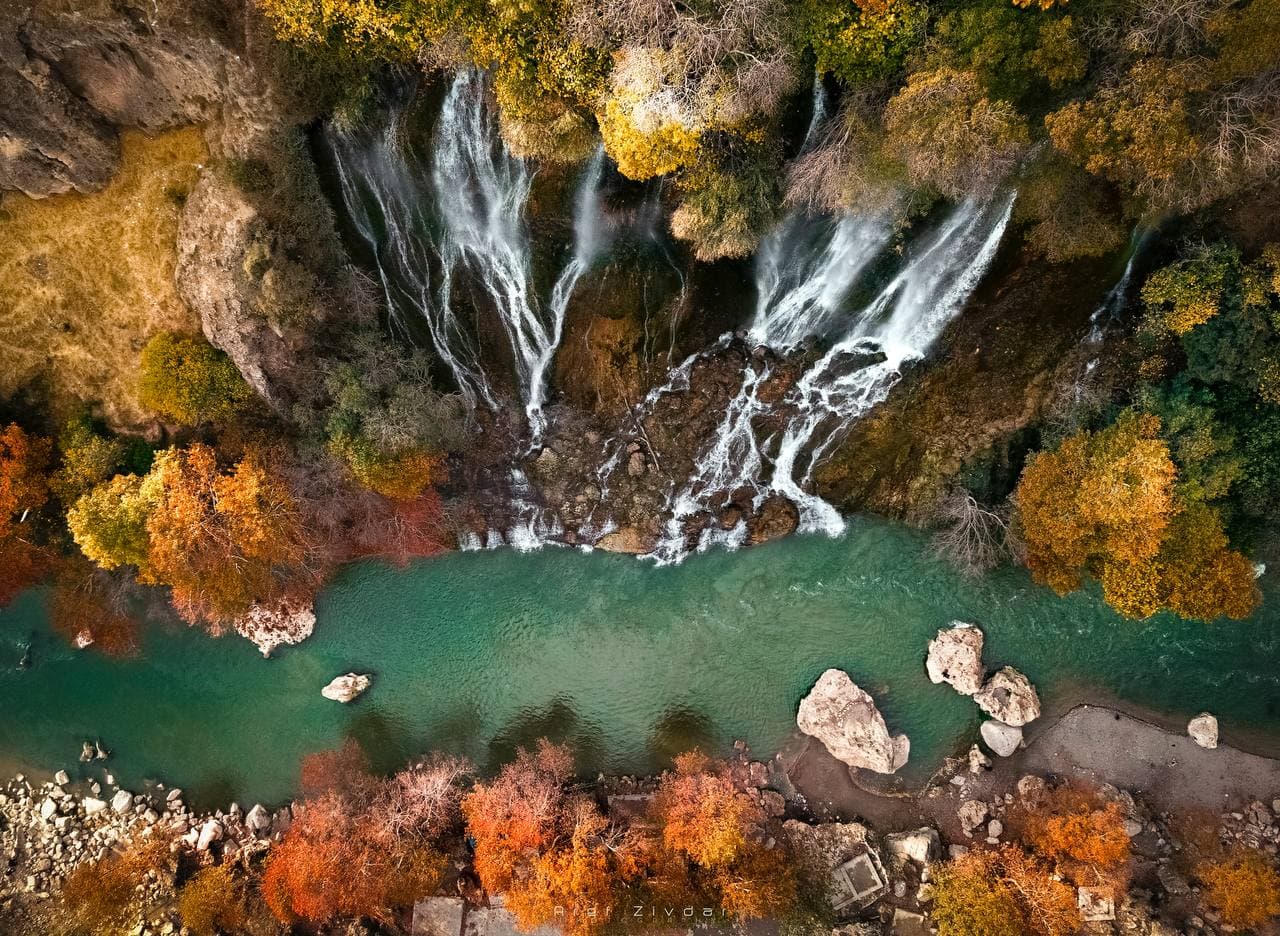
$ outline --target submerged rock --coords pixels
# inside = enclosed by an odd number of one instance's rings
[[[935,684],[948,683],[960,694],[972,696],[982,688],[984,672],[981,658],[984,640],[983,632],[975,626],[957,620],[948,628],[939,630],[936,637],[929,642],[926,667],[930,680]]]
[[[234,625],[236,632],[256,645],[266,658],[277,648],[283,645],[296,645],[312,635],[316,621],[313,604],[309,602],[284,601],[274,606],[254,605],[250,610],[235,620]]]
[[[974,697],[975,702],[992,717],[1009,726],[1020,727],[1038,718],[1041,712],[1040,702],[1037,692],[1027,677],[1012,667],[1006,666],[990,677]]]
[[[819,739],[833,756],[851,767],[858,767],[881,773],[893,773],[907,762],[909,751],[909,740],[906,735],[891,736],[882,715],[869,694],[857,686],[845,672],[834,668],[826,670],[800,704],[796,723],[801,731]]]
[[[368,675],[349,673],[335,678],[320,691],[324,698],[343,703],[350,703],[368,689],[371,683],[371,679]]]
[[[1187,733],[1196,744],[1203,748],[1214,749],[1218,746],[1219,738],[1219,728],[1217,718],[1208,712],[1202,712],[1188,722]]]
[[[1009,757],[1017,751],[1023,741],[1023,730],[1019,727],[1011,726],[997,720],[987,720],[980,725],[980,733],[984,742],[992,752],[1001,757]]]

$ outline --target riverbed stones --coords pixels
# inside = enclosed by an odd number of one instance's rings
[[[270,606],[255,604],[246,613],[234,620],[235,631],[256,645],[264,657],[269,657],[274,650],[281,646],[298,644],[312,635],[316,621],[313,604],[308,601],[286,600]]]
[[[930,680],[935,684],[948,684],[963,695],[972,696],[982,688],[984,672],[981,658],[984,640],[983,632],[979,628],[964,622],[954,621],[949,628],[940,629],[934,639],[929,641],[926,668]]]
[[[132,810],[133,804],[133,794],[126,790],[122,789],[116,792],[111,801],[111,808],[117,814],[122,815]]]
[[[831,755],[851,767],[865,769],[880,773],[893,773],[907,762],[910,744],[906,734],[890,735],[883,717],[871,696],[855,684],[846,672],[833,668],[825,671],[800,703],[796,724],[802,732],[820,740]]]
[[[270,830],[272,821],[270,815],[261,804],[255,804],[246,815],[244,821],[246,826],[255,833],[264,834]]]
[[[96,797],[86,797],[80,802],[87,817],[92,817],[105,812],[108,808],[109,804],[105,801]]]
[[[1214,749],[1218,746],[1219,738],[1219,726],[1216,717],[1207,712],[1203,712],[1190,720],[1187,727],[1187,733],[1198,746],[1208,749]]]
[[[464,904],[462,899],[454,897],[431,897],[414,903],[410,932],[412,936],[460,936],[463,926]]]
[[[884,848],[889,857],[900,862],[911,861],[921,865],[927,864],[941,855],[941,842],[937,831],[929,826],[915,830],[892,834],[884,836]]]
[[[223,824],[216,819],[210,818],[200,828],[196,846],[197,851],[208,851],[213,843],[221,840],[224,835]]]
[[[965,835],[970,837],[986,821],[989,813],[987,804],[981,800],[971,799],[963,801],[957,810],[957,818]]]
[[[1008,757],[1013,755],[1021,745],[1023,738],[1022,728],[1009,725],[997,720],[986,720],[980,726],[980,733],[983,741],[993,753],[1001,757]]]
[[[1021,727],[1038,718],[1042,712],[1037,692],[1028,678],[1013,667],[1005,666],[990,677],[974,697],[975,702],[992,717],[1009,726]]]
[[[363,674],[349,673],[344,675],[336,677],[321,690],[321,694],[324,698],[346,704],[352,702],[367,690],[371,684],[371,677]]]

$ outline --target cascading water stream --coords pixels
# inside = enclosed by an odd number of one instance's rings
[[[788,497],[800,510],[800,529],[838,535],[845,526],[836,508],[805,489],[815,464],[857,419],[887,396],[905,362],[922,357],[947,325],[959,313],[993,259],[1013,208],[1013,195],[989,205],[964,203],[911,257],[904,267],[860,313],[848,319],[844,335],[801,377],[779,405],[764,405],[757,392],[770,373],[747,364],[742,389],[728,406],[714,442],[700,456],[689,484],[673,498],[665,535],[650,557],[660,562],[681,561],[687,553],[683,521],[743,489],[754,489],[756,506],[771,492]],[[749,334],[754,340],[783,350],[825,330],[858,276],[884,247],[890,234],[884,225],[845,217],[836,223],[831,240],[808,240],[810,253],[798,251],[789,263],[767,256],[757,268],[759,288],[772,299],[760,303]],[[753,418],[775,410],[788,413],[783,428],[775,439],[757,440]],[[791,269],[804,271],[789,289],[776,285]],[[712,538],[734,544],[745,532],[737,529]],[[767,461],[772,461],[770,480],[763,481]]]
[[[500,138],[497,121],[489,106],[483,72],[467,70],[457,72],[445,94],[428,163],[414,149],[403,108],[393,109],[384,126],[373,134],[335,130],[330,139],[342,197],[349,216],[376,259],[390,308],[416,312],[426,324],[438,358],[449,367],[468,406],[498,408],[498,395],[480,364],[474,341],[474,325],[463,321],[454,295],[464,269],[478,283],[501,323],[512,350],[519,391],[534,442],[545,428],[546,377],[563,332],[564,318],[574,288],[606,246],[599,199],[606,157],[601,146],[586,166],[575,198],[573,251],[544,308],[533,288],[532,243],[524,215],[533,176],[523,161],[512,156]],[[438,284],[432,289],[432,258],[439,262]]]

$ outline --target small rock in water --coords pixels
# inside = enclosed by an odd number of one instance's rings
[[[95,760],[106,761],[110,756],[110,752],[104,749],[100,742],[101,741],[95,741],[94,745],[95,751]]]
[[[349,673],[335,678],[320,691],[324,698],[343,703],[350,703],[368,689],[371,683],[371,679],[368,675]]]
[[[65,786],[70,782],[70,778],[65,770],[58,770],[54,776],[54,783],[59,786]]]
[[[82,743],[82,750],[80,756],[80,762],[85,763],[90,762],[94,757],[94,747],[90,742],[86,741]]]
[[[1217,718],[1208,712],[1202,712],[1188,722],[1187,730],[1188,734],[1196,744],[1203,748],[1214,749],[1218,746],[1219,736],[1219,728]]]

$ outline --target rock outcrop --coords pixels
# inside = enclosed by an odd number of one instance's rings
[[[274,650],[280,646],[299,644],[313,633],[316,620],[313,605],[309,602],[296,602],[286,601],[274,606],[254,605],[249,611],[235,620],[234,625],[236,632],[256,645],[265,657],[269,657]]]
[[[947,683],[963,695],[972,696],[982,688],[984,673],[982,654],[984,635],[980,629],[970,624],[956,621],[948,628],[939,630],[936,637],[929,642],[926,667],[930,680],[935,684]]]
[[[1012,667],[1006,666],[991,676],[974,696],[975,702],[986,712],[998,721],[1013,727],[1021,727],[1038,718],[1041,712],[1040,702],[1036,690],[1027,677]]]
[[[880,773],[893,773],[907,762],[909,751],[909,739],[904,735],[891,736],[885,722],[872,697],[856,685],[845,672],[834,668],[826,670],[800,704],[796,723],[801,731],[819,739],[831,755],[851,767],[867,769]]]
[[[370,676],[362,674],[350,673],[336,677],[321,690],[321,695],[327,699],[343,703],[349,703],[353,701],[367,690],[371,684]]]
[[[1217,718],[1208,712],[1202,712],[1188,722],[1187,733],[1196,744],[1203,748],[1214,749],[1218,746],[1219,738],[1219,728]]]

